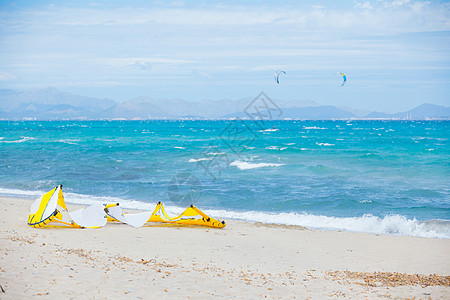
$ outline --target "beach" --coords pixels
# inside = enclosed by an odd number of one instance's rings
[[[153,299],[157,298],[176,299],[231,298],[240,299],[272,298],[277,299],[295,298],[300,299],[345,298],[442,299],[450,297],[450,240],[332,231],[312,230],[304,227],[225,220],[228,225],[223,229],[192,227],[157,226],[135,228],[122,224],[109,224],[99,229],[63,229],[58,228],[36,229],[26,225],[31,200],[0,198],[1,207],[0,212],[1,233],[0,246],[0,299],[23,299],[31,297],[78,299]],[[68,205],[70,211],[80,206]]]

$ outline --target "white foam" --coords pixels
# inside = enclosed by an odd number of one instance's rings
[[[25,142],[29,140],[33,140],[36,138],[30,137],[21,137],[21,139],[19,140],[15,140],[9,141],[5,140],[1,140],[0,143],[20,143]]]
[[[332,217],[302,213],[270,213],[253,211],[243,212],[239,212],[223,210],[205,210],[205,213],[223,219],[238,219],[253,222],[271,223],[302,226],[313,229],[332,230],[342,230],[346,231],[390,235],[394,235],[450,239],[450,221],[435,220],[423,222],[415,219],[409,219],[400,215],[391,215],[381,218],[371,215],[364,215],[360,217]]]
[[[326,130],[327,128],[313,126],[311,127],[305,127],[304,125],[303,129],[307,129],[322,130]]]
[[[322,146],[333,146],[336,144],[324,143],[316,143],[317,145]]]
[[[56,140],[56,142],[64,143],[68,144],[77,145],[77,142],[81,141],[78,139],[59,139],[61,140]]]
[[[276,167],[284,165],[285,164],[271,163],[251,163],[237,160],[230,163],[230,166],[236,166],[238,169],[243,170],[259,168],[268,167]]]
[[[212,152],[210,153],[206,153],[209,155],[216,156],[221,155],[225,155],[228,154],[224,152],[220,152],[214,153],[216,152]]]
[[[14,189],[4,188],[0,188],[0,195],[9,196],[31,196],[36,197],[41,196],[46,192],[40,191],[30,191]]]
[[[178,149],[186,149],[184,147],[176,146],[173,148]]]
[[[260,132],[274,132],[280,130],[278,129],[268,129],[264,130],[260,130]]]
[[[197,162],[201,161],[212,160],[212,158],[200,158],[198,159],[191,159],[187,162]]]
[[[287,149],[287,147],[270,146],[269,146],[264,149],[271,150],[280,150],[282,151]]]

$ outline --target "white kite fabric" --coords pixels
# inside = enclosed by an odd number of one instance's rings
[[[221,228],[225,227],[225,222],[211,218],[192,205],[186,209],[183,213],[176,217],[170,217],[165,211],[163,204],[160,201],[153,212],[148,211],[128,214],[123,212],[118,203],[110,204],[94,204],[88,207],[69,212],[65,203],[61,184],[33,202],[29,212],[28,225],[35,228],[46,227],[96,228],[102,227],[109,222],[119,222],[127,224],[134,227],[140,227],[149,225],[149,223],[156,223],[181,226],[191,225],[208,226],[208,227]]]

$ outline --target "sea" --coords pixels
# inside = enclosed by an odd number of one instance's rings
[[[256,222],[303,226],[314,229],[446,239],[450,237],[450,121],[374,120],[337,120],[333,121],[269,120],[262,122],[237,119],[232,120],[68,121],[0,121],[0,196],[34,199],[62,183],[66,202],[78,204],[105,203],[119,202],[123,208],[153,210],[157,202],[163,202],[171,214],[178,214],[192,203],[211,216],[224,221],[233,219]]]

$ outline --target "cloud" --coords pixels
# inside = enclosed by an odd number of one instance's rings
[[[394,0],[396,1],[388,2],[384,2],[384,6],[389,8],[390,7],[396,7],[401,6],[403,5],[411,2],[411,0]]]
[[[344,27],[358,29],[376,28],[385,30],[395,24],[404,28],[409,27],[411,31],[436,30],[442,30],[442,18],[448,18],[449,8],[446,4],[433,4],[428,1],[394,0],[396,1],[373,1],[355,2],[354,6],[344,5],[309,5],[305,4],[255,5],[234,5],[218,4],[181,6],[162,6],[154,7],[130,5],[124,7],[120,6],[66,7],[62,4],[58,6],[44,7],[38,10],[27,10],[16,12],[15,18],[9,17],[5,11],[4,15],[5,19],[15,22],[19,19],[29,26],[47,26],[91,27],[97,30],[107,27],[120,28],[124,26],[141,26],[152,28],[157,24],[166,24],[180,26],[254,26],[271,25],[275,27],[284,26],[303,27],[303,29],[316,29],[325,28],[331,31]],[[422,18],[427,18],[429,28],[425,29],[413,22],[413,17],[417,17],[417,13]],[[395,14],[400,12],[407,16],[402,18],[395,18],[392,9],[396,9]]]
[[[145,61],[140,60],[136,61],[133,65],[133,66],[137,67],[142,70],[151,70],[152,68],[152,67],[151,63]]]
[[[136,86],[171,93],[180,85],[187,94],[193,83],[204,83],[205,97],[208,87],[214,94],[232,92],[231,85],[244,96],[254,93],[244,89],[248,84],[258,88],[273,80],[273,72],[280,68],[287,69],[293,86],[307,81],[294,79],[313,78],[320,84],[322,74],[331,74],[339,70],[388,82],[412,74],[424,77],[414,69],[428,73],[426,78],[449,78],[447,69],[438,70],[438,66],[450,66],[448,51],[450,24],[450,6],[447,2],[409,1],[354,0],[334,2],[300,1],[287,0],[279,3],[246,1],[242,2],[184,2],[174,5],[163,2],[144,1],[114,2],[99,2],[95,5],[85,5],[60,1],[51,6],[27,4],[21,8],[0,11],[0,68],[12,73],[0,72],[0,81],[5,85],[14,85],[4,82],[15,80],[24,86],[30,83],[48,85],[76,83],[77,86]],[[216,88],[219,84],[224,87],[222,92]],[[304,92],[304,87],[291,93]],[[172,87],[164,91],[165,86]]]
[[[13,81],[17,79],[17,77],[7,72],[0,71],[0,81]]]
[[[165,58],[155,57],[132,57],[124,58],[112,57],[110,58],[96,58],[86,59],[85,61],[92,64],[103,65],[117,68],[124,67],[132,66],[137,67],[144,70],[149,70],[153,68],[153,65],[159,64],[162,65],[172,65],[191,64],[195,62],[194,60],[180,59]]]

